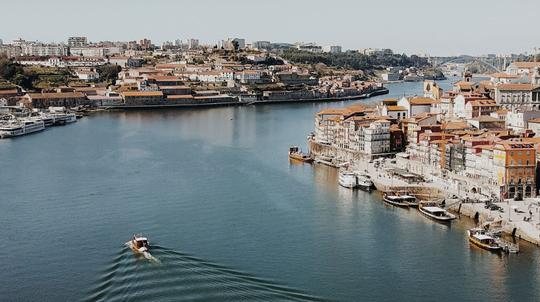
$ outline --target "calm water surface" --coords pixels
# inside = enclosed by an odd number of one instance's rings
[[[190,300],[218,301],[257,300],[333,300],[354,301],[367,300],[394,301],[400,299],[415,301],[532,301],[540,299],[538,248],[522,243],[523,254],[502,257],[470,247],[464,233],[472,223],[464,218],[448,227],[426,219],[413,210],[396,209],[384,205],[378,193],[350,192],[336,184],[336,171],[326,167],[289,164],[286,153],[289,145],[298,144],[305,146],[306,137],[313,129],[313,113],[329,106],[346,106],[350,103],[297,104],[215,109],[125,112],[98,114],[68,126],[52,128],[42,133],[16,139],[0,141],[0,237],[2,244],[0,251],[0,301],[167,301]],[[158,263],[137,258],[123,244],[135,231],[149,235]],[[421,93],[421,83],[390,84],[391,96]]]

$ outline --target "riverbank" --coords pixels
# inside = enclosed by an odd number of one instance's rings
[[[424,167],[420,163],[397,157],[398,161],[383,157],[375,159],[371,156],[367,156],[361,153],[317,143],[310,139],[308,143],[310,152],[316,163],[319,158],[325,158],[325,164],[337,168],[344,166],[350,166],[353,170],[364,172],[371,176],[376,189],[382,192],[406,192],[422,200],[446,200],[447,209],[460,215],[464,215],[475,220],[481,225],[495,225],[508,235],[522,239],[540,246],[540,201],[535,198],[529,198],[522,201],[506,200],[502,202],[490,202],[503,209],[501,211],[490,208],[485,208],[486,197],[469,190],[464,190],[462,180],[458,181],[446,178],[442,178],[436,173]],[[474,187],[466,184],[465,187]],[[423,171],[416,174],[415,171]]]
[[[155,109],[178,108],[194,108],[217,107],[239,106],[252,105],[278,104],[291,103],[305,103],[332,102],[349,101],[360,100],[382,95],[389,94],[389,88],[382,87],[371,92],[352,96],[336,97],[316,98],[294,99],[287,99],[283,100],[279,99],[271,100],[273,99],[242,102],[243,101],[223,102],[217,102],[194,104],[196,103],[178,104],[165,104],[143,105],[110,105],[97,107],[97,110],[134,110]]]

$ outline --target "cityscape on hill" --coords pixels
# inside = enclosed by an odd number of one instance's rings
[[[458,0],[445,5],[418,0],[377,2],[340,0],[257,1],[243,0],[155,1],[99,0],[89,3],[61,0],[3,2],[0,37],[0,219],[3,223],[0,280],[0,301],[518,301],[540,301],[537,287],[540,238],[540,56],[536,22],[540,1],[516,1],[503,4]]]

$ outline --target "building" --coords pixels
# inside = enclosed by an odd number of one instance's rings
[[[499,106],[496,104],[495,100],[487,99],[481,99],[479,100],[475,100],[465,103],[465,118],[468,119],[476,118],[480,116],[487,116],[492,115],[490,114],[499,110]]]
[[[188,47],[188,49],[195,49],[199,48],[199,41],[198,39],[194,39],[192,38],[187,41]]]
[[[29,93],[26,95],[24,97],[23,103],[28,107],[35,108],[39,108],[43,109],[51,106],[56,107],[73,107],[83,105],[87,105],[88,101],[87,97],[81,92],[67,92],[65,93]]]
[[[386,154],[390,152],[390,121],[382,119],[381,120],[377,120],[369,124],[369,127],[363,128],[363,135],[360,130],[357,134],[360,138],[360,145],[361,147],[363,142],[363,153],[370,155],[381,155]]]
[[[440,112],[440,101],[430,98],[421,97],[417,97],[409,98],[404,97],[398,100],[397,106],[405,108],[407,112],[407,116],[414,116],[418,114],[423,113]]]
[[[386,72],[381,74],[381,78],[382,80],[387,82],[398,81],[401,79],[401,75],[399,73],[395,72]]]
[[[506,70],[506,73],[512,75],[527,75],[531,74],[538,68],[540,68],[540,62],[525,62],[520,61],[516,62],[510,63]]]
[[[298,43],[297,42],[296,47],[298,50],[310,52],[315,53],[321,53],[323,52],[323,48],[320,46],[314,43]]]
[[[88,44],[87,37],[79,36],[81,37],[69,37],[68,40],[68,46],[71,47],[82,47],[87,45]]]
[[[240,82],[245,84],[248,83],[255,83],[261,80],[261,75],[260,71],[256,70],[244,70],[236,74],[237,78]]]
[[[535,136],[540,136],[540,118],[534,118],[527,121],[528,125],[527,129],[531,130],[532,131],[537,135]]]
[[[342,51],[342,47],[340,46],[325,46],[323,49],[324,52],[333,53],[341,53]]]
[[[431,98],[437,100],[439,100],[443,94],[443,90],[435,81],[431,80],[425,80],[423,84],[424,97]]]
[[[76,70],[75,72],[77,76],[80,80],[89,81],[96,81],[100,79],[100,75],[99,74],[96,70],[92,69],[83,69],[79,70]]]
[[[393,105],[383,105],[383,106],[381,110],[381,115],[386,116],[388,116],[394,119],[399,120],[403,119],[408,118],[408,111],[405,107],[401,106]]]
[[[270,50],[272,46],[270,41],[255,41],[253,42],[252,43],[252,47],[253,49],[262,50]]]
[[[510,110],[515,109],[515,110],[527,108],[530,109],[540,109],[540,86],[532,84],[510,83],[501,83],[503,84],[496,85],[494,89],[494,98],[498,104],[502,107]]]
[[[501,197],[505,198],[524,197],[534,197],[536,185],[536,150],[534,144],[530,143],[526,143],[518,140],[507,140],[495,144],[494,149],[493,161],[496,169],[498,184],[500,188]]]
[[[506,115],[506,127],[515,131],[522,132],[529,128],[529,121],[531,120],[540,118],[540,110],[528,111],[530,110],[517,110],[513,111],[509,111]]]
[[[34,42],[22,42],[21,45],[21,54],[25,56],[66,56],[68,53],[68,47],[62,44],[49,44]]]
[[[0,55],[5,55],[6,57],[11,58],[17,57],[22,55],[22,49],[20,46],[12,45],[0,45]]]
[[[71,47],[70,50],[70,54],[74,56],[97,57],[101,57],[117,55],[121,53],[121,49],[118,47],[109,47],[87,46],[79,46],[77,47]]]
[[[126,91],[121,93],[124,105],[131,106],[158,105],[163,104],[163,100],[164,100],[162,91]]]

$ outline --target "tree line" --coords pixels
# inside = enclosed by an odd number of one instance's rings
[[[421,57],[414,55],[408,56],[404,54],[399,54],[367,55],[354,51],[349,51],[341,53],[315,53],[293,49],[290,49],[285,51],[280,55],[285,59],[295,63],[314,64],[322,63],[328,66],[339,68],[358,70],[362,70],[377,69],[391,66],[412,67],[420,68],[430,65],[426,58]]]

